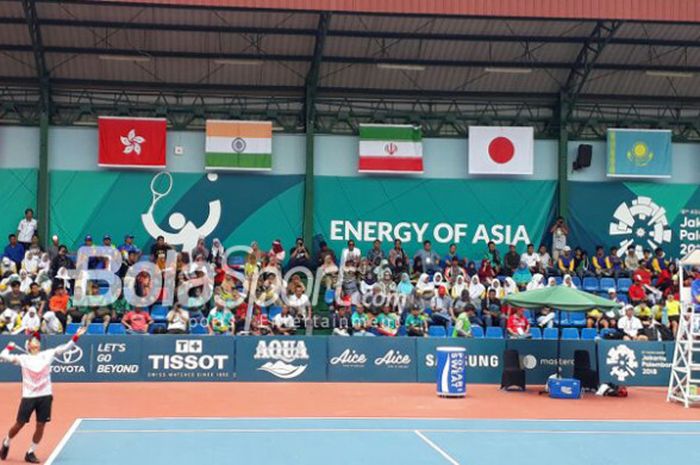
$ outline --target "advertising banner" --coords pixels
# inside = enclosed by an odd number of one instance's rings
[[[126,337],[122,336],[100,336],[96,337],[84,336],[80,341],[81,346],[85,342],[91,342],[91,366],[94,380],[115,381],[140,381],[142,377],[142,345],[143,338]]]
[[[265,249],[276,239],[280,239],[285,247],[291,245],[301,230],[303,177],[295,175],[264,175],[225,173],[192,173],[101,171],[97,172],[73,171],[52,171],[50,175],[51,189],[51,230],[72,250],[83,244],[84,237],[89,234],[101,238],[103,234],[110,234],[118,246],[126,234],[133,234],[137,247],[144,248],[161,234],[169,244],[186,251],[193,250],[199,237],[206,237],[208,245],[215,237],[228,246],[250,244],[254,239]]]
[[[415,339],[406,337],[386,338],[374,337],[329,337],[328,342],[328,381],[368,382],[416,382],[417,368]]]
[[[142,366],[143,374],[142,378],[146,381],[230,381],[234,379],[235,347],[235,337],[223,336],[158,335],[154,337],[144,337],[142,349]]]
[[[549,376],[556,373],[557,361],[557,340],[508,340],[505,348],[519,351],[521,363],[526,372],[526,383],[531,384],[545,384]],[[560,363],[563,377],[568,378],[573,377],[574,351],[579,350],[588,350],[592,369],[596,369],[596,353],[594,341],[580,341],[562,340],[561,344]]]
[[[437,375],[437,346],[453,346],[466,348],[466,379],[467,385],[471,383],[484,384],[499,383],[502,371],[502,357],[506,345],[504,340],[450,338],[448,339],[426,338],[420,338],[416,339],[418,362],[418,382],[424,382],[435,383]]]
[[[432,240],[434,249],[441,253],[446,251],[450,243],[458,244],[458,254],[477,260],[482,257],[490,240],[504,251],[508,244],[515,243],[522,252],[529,242],[537,244],[542,240],[545,231],[552,218],[556,183],[552,181],[541,181],[377,178],[320,176],[315,178],[315,232],[337,250],[343,249],[349,239],[353,239],[361,250],[368,250],[375,238],[381,240],[387,249],[395,239],[401,239],[406,250],[411,254],[420,247],[424,240]]]
[[[670,371],[673,360],[674,342],[612,341],[608,340],[600,340],[598,348],[598,352],[600,371],[600,383],[612,383],[631,386],[663,386],[668,384],[670,376]]]
[[[700,246],[700,189],[699,185],[631,182],[619,183],[605,183],[571,182],[569,192],[569,221],[570,233],[567,243],[579,246],[592,253],[596,245],[615,246],[624,249],[631,245],[638,245],[652,250],[660,246],[666,251],[668,257],[682,257]]]
[[[241,381],[326,381],[327,377],[326,369],[327,361],[327,338],[323,337],[238,337],[237,342],[236,359],[237,379]]]

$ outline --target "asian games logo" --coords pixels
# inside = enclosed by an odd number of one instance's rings
[[[610,371],[610,375],[615,377],[617,381],[624,382],[628,376],[635,376],[635,371],[639,366],[634,351],[626,345],[622,344],[611,348],[607,353],[606,364],[611,367]]]
[[[657,204],[649,197],[639,196],[629,204],[623,202],[618,206],[613,215],[613,219],[609,226],[609,235],[614,236],[623,236],[619,244],[619,248],[622,253],[632,244],[645,241],[653,251],[664,243],[671,243],[672,232],[669,226],[665,209]]]

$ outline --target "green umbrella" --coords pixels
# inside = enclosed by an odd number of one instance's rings
[[[619,308],[620,304],[611,300],[603,298],[587,292],[561,285],[559,285],[508,295],[503,299],[505,303],[517,307],[532,308],[549,307],[560,310],[572,312],[581,312],[593,309],[601,309],[605,310]],[[559,333],[557,340],[557,375],[561,376],[560,358],[561,346],[561,333]],[[561,313],[559,313],[559,326],[561,326]]]
[[[504,302],[513,306],[528,308],[539,308],[545,306],[571,312],[580,312],[596,308],[599,309],[609,309],[620,308],[620,304],[611,300],[597,296],[593,294],[565,286],[560,285],[558,286],[548,287],[519,293],[511,294],[504,298]]]

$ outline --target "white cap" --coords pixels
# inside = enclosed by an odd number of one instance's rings
[[[562,249],[565,251],[571,251],[571,247],[567,245],[568,246],[566,246]]]
[[[616,293],[616,289],[614,288],[610,288],[607,290],[608,294]]]

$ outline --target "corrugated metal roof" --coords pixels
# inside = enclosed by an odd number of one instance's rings
[[[2,70],[2,76],[21,77],[36,77],[37,74],[35,70],[33,53],[17,52],[0,52],[0,70]]]
[[[653,76],[649,76],[643,71],[593,71],[590,76],[583,90],[586,94],[644,96],[648,95],[674,97],[684,96],[689,97],[700,97],[700,76],[696,75],[688,78],[673,78]]]
[[[5,24],[0,27],[0,44],[13,45],[31,44],[31,42],[27,26],[23,24]]]
[[[0,2],[0,16],[7,17],[19,17],[23,18],[24,14],[22,5],[20,1],[13,0],[11,1],[4,0]]]

